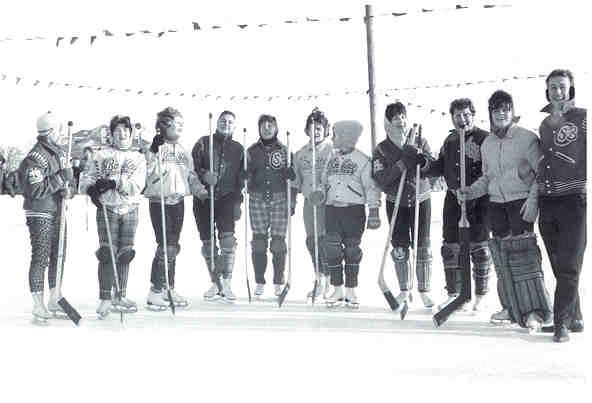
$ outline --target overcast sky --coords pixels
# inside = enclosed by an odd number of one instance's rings
[[[276,114],[281,129],[301,133],[304,119],[315,104],[325,109],[331,120],[346,118],[361,120],[369,136],[368,99],[363,95],[344,96],[343,91],[367,89],[366,41],[363,21],[364,1],[214,1],[210,2],[152,1],[3,1],[0,16],[0,38],[8,36],[16,40],[0,43],[0,71],[10,78],[0,82],[0,108],[4,117],[1,144],[29,145],[35,138],[34,119],[46,109],[56,110],[64,120],[74,120],[76,129],[97,127],[116,113],[130,114],[133,120],[152,127],[156,112],[169,104],[183,111],[186,122],[185,144],[190,145],[207,130],[207,114],[228,108],[237,112],[239,127],[247,127],[255,137],[256,119],[260,113]],[[377,89],[383,89],[462,81],[486,80],[545,73],[558,66],[572,69],[576,75],[579,103],[589,103],[590,55],[586,41],[591,37],[586,2],[518,1],[425,1],[373,1],[374,14],[409,11],[404,17],[384,16],[375,19],[375,49]],[[383,137],[382,118],[385,105],[396,97],[422,107],[409,106],[410,120],[423,122],[436,150],[450,125],[448,116],[442,116],[452,99],[470,95],[478,107],[478,120],[486,120],[486,98],[499,87],[513,93],[518,111],[527,127],[536,128],[542,116],[537,112],[544,104],[544,80],[534,79],[437,89],[406,91],[378,96],[378,138]],[[49,80],[135,91],[131,92],[46,87]],[[271,102],[259,100],[229,101],[229,96],[283,95]],[[144,29],[155,32],[176,28],[159,39],[154,35],[135,35],[127,39],[122,34]],[[286,100],[289,95],[322,94],[326,92],[339,95],[308,100]],[[321,18],[319,23],[283,24],[286,19]],[[134,95],[137,90],[171,92],[171,96]],[[45,41],[23,41],[25,37],[38,35],[51,38]],[[353,17],[350,22],[325,22],[327,18]],[[470,7],[464,10],[441,11],[459,3]],[[484,9],[483,4],[508,4],[512,7]],[[221,100],[199,98],[200,94],[221,95]],[[111,39],[100,35],[104,28],[117,34]],[[54,47],[56,36],[66,36],[59,48]],[[192,21],[199,21],[202,31],[192,31]],[[179,97],[182,92],[199,94],[197,98]],[[99,36],[91,48],[88,38],[95,33]],[[81,36],[74,45],[69,45],[70,36]],[[436,9],[433,13],[418,12],[422,7]],[[15,76],[24,77],[19,86],[15,85]],[[250,24],[243,31],[234,24]],[[221,25],[223,29],[211,30],[211,25]],[[362,147],[369,150],[369,137]],[[270,24],[259,29],[256,24]],[[34,80],[42,83],[33,87]]]

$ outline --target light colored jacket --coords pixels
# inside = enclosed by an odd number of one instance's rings
[[[111,147],[96,151],[93,161],[89,162],[80,177],[80,191],[86,193],[89,186],[94,185],[99,178],[114,180],[117,188],[109,190],[101,195],[99,199],[101,203],[111,210],[119,214],[123,214],[137,207],[141,197],[141,193],[145,184],[146,164],[144,156],[140,153],[136,151],[126,150],[121,150]]]
[[[313,190],[312,185],[312,148],[309,142],[304,146],[295,154],[293,163],[296,176],[296,179],[292,183],[292,187],[298,192],[302,193],[305,198],[308,198],[310,194]],[[316,157],[315,167],[316,173],[315,177],[317,186],[320,186],[321,180],[321,174],[323,169],[331,155],[333,148],[332,143],[325,141],[316,145],[315,149]]]
[[[205,190],[204,186],[199,180],[193,168],[193,160],[190,154],[178,143],[165,143],[159,147],[163,156],[162,169],[164,190],[165,204],[176,204],[186,196],[192,194],[192,188],[196,193],[200,190]],[[146,155],[147,164],[145,197],[149,198],[151,202],[160,202],[160,180],[158,168],[158,155],[148,151]]]
[[[483,175],[468,188],[468,199],[474,199],[489,193],[491,202],[502,203],[529,198],[536,198],[538,190],[536,182],[526,183],[518,176],[518,167],[525,159],[536,174],[538,162],[541,157],[540,140],[534,132],[512,124],[505,137],[500,138],[493,133],[489,134],[481,145],[482,165]]]
[[[353,151],[347,154],[342,154],[334,150],[323,170],[321,179],[326,191],[326,199],[325,204],[336,207],[342,207],[367,204],[369,208],[378,208],[380,205],[380,190],[371,176],[372,172],[372,164],[369,157],[355,148]]]

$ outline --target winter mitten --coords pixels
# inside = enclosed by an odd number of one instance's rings
[[[116,180],[100,178],[96,180],[96,186],[97,190],[100,194],[104,193],[109,190],[114,189],[116,189],[117,185],[115,181]]]
[[[158,134],[153,137],[153,139],[152,143],[150,147],[150,151],[156,155],[159,151],[159,147],[164,144],[165,140],[163,135],[159,134]]]
[[[416,147],[409,145],[405,145],[403,148],[403,152],[401,160],[402,160],[405,166],[408,170],[414,170],[417,164],[417,160],[418,152]]]
[[[91,199],[92,203],[98,208],[101,208],[101,204],[99,200],[100,194],[97,189],[96,185],[92,185],[87,188],[87,194]]]
[[[379,209],[377,208],[370,208],[367,223],[367,228],[370,229],[377,229],[379,228],[381,223],[380,220],[379,213]]]

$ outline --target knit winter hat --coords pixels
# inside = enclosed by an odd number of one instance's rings
[[[59,123],[55,115],[49,111],[38,118],[36,123],[37,127],[38,134],[41,136],[45,136],[50,133],[51,129],[58,130],[59,126]]]
[[[363,130],[363,126],[360,122],[353,120],[342,120],[334,123],[333,128],[334,137],[333,141],[335,148],[354,148]]]

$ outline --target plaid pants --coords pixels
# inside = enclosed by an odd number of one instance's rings
[[[57,267],[57,261],[59,242],[59,213],[55,215],[49,214],[45,214],[37,216],[26,216],[26,223],[30,232],[31,252],[31,259],[29,271],[29,284],[31,292],[40,292],[44,290],[44,280],[46,268],[49,268],[48,273],[48,280],[50,289],[56,287]],[[64,241],[64,251],[66,247],[66,235]],[[63,262],[62,263],[62,277],[63,275]]]
[[[109,224],[113,249],[117,263],[117,268],[121,291],[124,297],[127,283],[129,263],[120,263],[118,257],[120,252],[124,251],[125,248],[133,248],[135,235],[138,222],[138,207],[123,214],[118,214],[112,211],[107,208],[107,217]],[[109,257],[108,263],[100,260],[98,267],[99,291],[100,299],[111,299],[111,291],[114,286],[114,275],[112,265]],[[109,253],[109,240],[102,207],[97,209],[96,219],[100,248],[107,248],[107,253]]]
[[[249,197],[249,215],[252,230],[254,234],[268,234],[270,231],[272,237],[277,236],[284,237],[287,231],[288,213],[287,199],[283,198],[267,202],[261,199]]]

